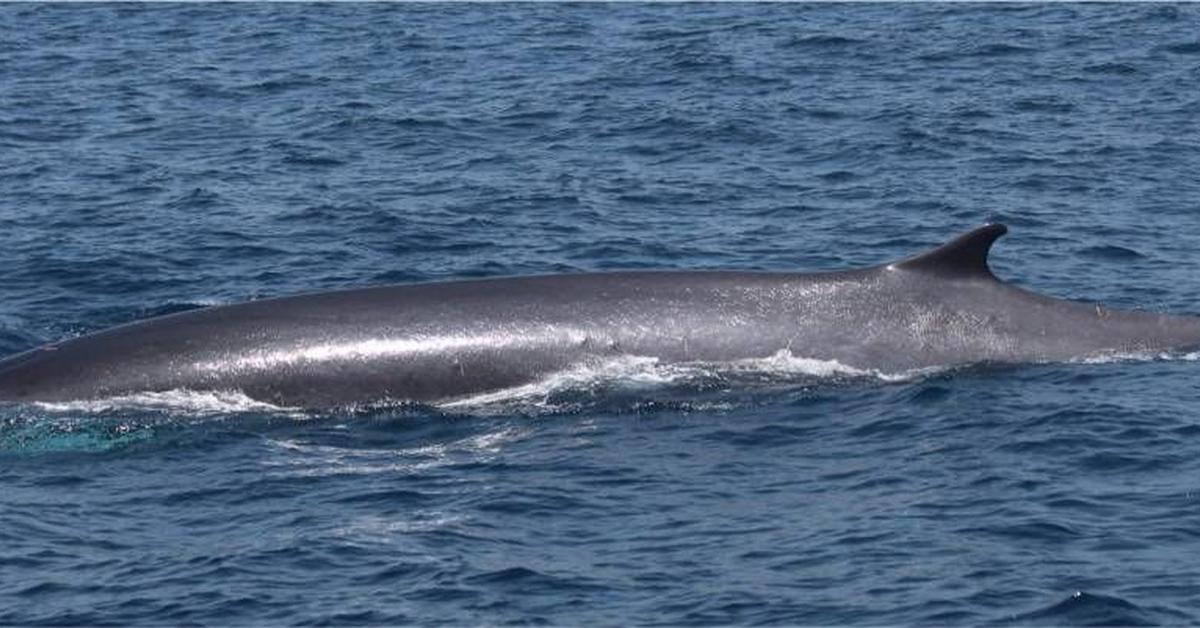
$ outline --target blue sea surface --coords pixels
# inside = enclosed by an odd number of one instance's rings
[[[1200,313],[1200,6],[1163,4],[803,5],[3,4],[0,23],[0,355],[158,314],[297,292],[455,278],[635,268],[813,270],[883,263],[937,244],[989,220],[1012,227],[992,255],[997,275],[1036,291],[1124,308]],[[277,409],[231,395],[164,395],[76,404],[0,406],[0,624],[550,624],[563,625],[860,624],[1200,624],[1200,364],[1191,359],[968,368],[894,380],[786,365],[739,380],[676,374],[642,362],[465,407],[390,406],[321,413]]]

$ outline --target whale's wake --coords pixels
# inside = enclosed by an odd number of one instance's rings
[[[285,424],[342,417],[404,419],[414,416],[542,416],[599,410],[640,412],[644,409],[666,408],[693,411],[726,412],[745,403],[755,403],[842,386],[907,383],[953,371],[952,367],[933,367],[894,373],[855,368],[835,361],[801,357],[783,349],[769,357],[714,363],[664,363],[653,357],[624,355],[567,369],[525,385],[428,404],[417,404],[404,400],[390,400],[321,411],[279,406],[254,399],[239,391],[196,391],[184,389],[124,395],[92,400],[0,405],[0,453],[38,453],[72,451],[109,451],[156,440],[190,426],[226,422],[268,425],[283,420]],[[1098,365],[1131,361],[1200,361],[1200,352],[1133,352],[1081,358],[1075,364]]]
[[[785,349],[765,358],[719,362],[665,363],[654,357],[624,355],[576,366],[524,385],[427,404],[422,407],[458,413],[494,409],[542,412],[558,409],[554,399],[565,397],[601,399],[608,395],[627,396],[640,394],[650,397],[661,391],[710,393],[746,389],[769,385],[775,388],[857,380],[891,382],[906,381],[944,370],[936,368],[890,373],[855,368],[835,361],[798,357]],[[237,390],[204,391],[177,389],[159,392],[146,392],[85,400],[58,402],[36,402],[24,405],[51,416],[85,415],[100,416],[132,412],[200,418],[245,413],[265,413],[302,418],[314,412],[256,400]],[[370,403],[343,407],[342,412],[415,405],[402,399],[382,399]]]

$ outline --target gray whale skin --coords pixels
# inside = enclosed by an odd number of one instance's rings
[[[663,363],[715,363],[769,357],[782,352],[885,373],[985,362],[1039,362],[1200,347],[1200,317],[1124,311],[1038,295],[998,280],[987,267],[987,251],[1007,227],[990,223],[931,251],[877,267],[805,274],[776,272],[672,271],[592,273],[441,282],[318,293],[211,307],[140,321],[38,348],[0,361],[0,400],[12,402],[59,402],[174,390],[239,391],[252,399],[286,406],[328,408],[391,400],[448,401],[534,382],[553,373],[626,355],[654,357]]]

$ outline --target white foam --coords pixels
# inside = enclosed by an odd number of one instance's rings
[[[835,360],[825,360],[796,356],[790,350],[784,349],[766,358],[748,359],[731,362],[730,366],[734,371],[753,372],[779,376],[803,376],[827,379],[840,377],[867,378],[876,379],[887,382],[898,382],[914,380],[944,371],[950,367],[938,366],[918,368],[891,372],[878,369],[863,369],[847,365]]]
[[[642,356],[622,356],[561,371],[529,384],[461,398],[438,404],[441,409],[477,409],[481,407],[521,405],[536,409],[557,409],[548,401],[553,395],[564,392],[588,392],[604,387],[614,387],[627,391],[660,388],[709,380],[752,375],[789,379],[811,378],[826,379],[841,377],[870,378],[889,382],[906,381],[945,370],[940,367],[917,369],[893,373],[855,368],[836,361],[799,357],[784,349],[768,357],[719,362],[663,363],[657,358]]]
[[[270,459],[265,459],[258,461],[273,477],[326,477],[340,475],[368,475],[398,473],[413,474],[448,464],[447,446],[442,445],[393,451],[360,450],[292,441],[269,440],[270,444],[284,451]]]
[[[781,375],[799,375],[823,378],[842,376],[852,376],[859,377],[878,376],[877,372],[852,367],[833,360],[825,360],[801,357],[793,355],[790,350],[783,349],[768,357],[739,360],[729,363],[730,370],[736,371]]]
[[[282,407],[252,399],[239,391],[197,391],[186,389],[177,389],[161,392],[147,392],[115,396],[101,399],[60,402],[36,402],[35,406],[51,412],[74,412],[97,413],[118,410],[143,410],[181,412],[200,415],[248,412],[297,412],[295,408]]]
[[[586,392],[607,384],[618,383],[637,388],[652,388],[670,385],[689,375],[688,371],[677,366],[661,366],[657,358],[641,356],[620,356],[611,359],[577,366],[551,374],[542,379],[532,383],[491,392],[459,398],[438,404],[439,408],[448,409],[473,408],[518,403],[544,408],[549,407],[548,397],[556,393],[568,391]]]
[[[206,297],[192,300],[183,304],[186,305],[194,305],[200,308],[211,307],[229,304],[234,302],[227,298]]]
[[[466,520],[462,515],[453,515],[440,511],[415,510],[404,514],[388,517],[373,515],[354,517],[348,524],[332,529],[332,534],[354,542],[362,542],[376,544],[388,544],[402,541],[406,535],[454,527]]]
[[[1195,361],[1200,360],[1200,351],[1180,353],[1145,351],[1146,352],[1130,352],[1105,354],[1090,356],[1068,361],[1069,363],[1090,364],[1105,364],[1132,361]]]
[[[258,461],[272,475],[278,477],[322,477],[339,475],[414,474],[450,464],[463,457],[475,461],[486,461],[498,454],[510,443],[523,439],[531,433],[529,429],[510,426],[488,433],[476,435],[453,441],[400,449],[345,447],[288,439],[283,440],[269,439],[268,443],[278,450],[277,454]]]

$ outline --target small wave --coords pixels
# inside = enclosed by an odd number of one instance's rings
[[[839,49],[845,47],[862,45],[865,43],[863,40],[850,38],[837,35],[809,35],[811,36],[795,37],[792,38],[784,45],[791,48],[812,49],[826,49],[835,48]]]
[[[288,154],[283,157],[282,163],[289,165],[302,166],[325,167],[333,167],[345,165],[345,161],[332,156],[315,154]]]
[[[975,58],[980,59],[1000,58],[1023,55],[1028,55],[1036,53],[1037,49],[1028,47],[1003,43],[992,43],[968,47],[957,47],[938,50],[920,55],[916,58],[923,61],[933,62],[962,61]]]
[[[1169,52],[1182,55],[1187,54],[1200,54],[1200,41],[1194,41],[1190,42],[1183,42],[1164,46],[1164,49]]]
[[[1048,607],[1014,617],[1015,623],[1049,623],[1067,625],[1142,626],[1157,624],[1146,610],[1131,602],[1122,598],[1076,591],[1067,598]]]
[[[1079,254],[1085,256],[1098,259],[1123,261],[1142,258],[1146,256],[1135,250],[1124,247],[1112,245],[1104,245],[1087,247],[1079,250]]]
[[[1071,103],[1056,97],[1051,96],[1049,97],[1035,97],[1023,98],[1016,100],[1013,104],[1013,110],[1020,112],[1062,114],[1071,112],[1075,109],[1075,105]]]
[[[1130,63],[1116,62],[1104,62],[1086,66],[1082,69],[1086,72],[1096,74],[1123,75],[1131,75],[1136,74],[1140,71],[1137,66]]]

